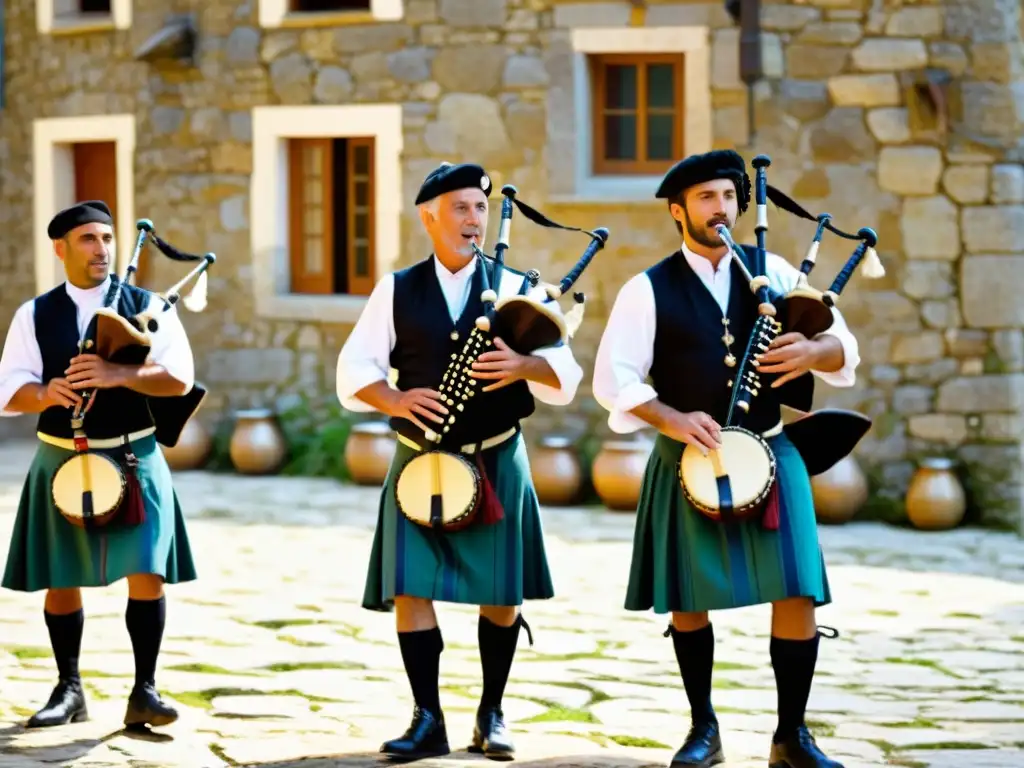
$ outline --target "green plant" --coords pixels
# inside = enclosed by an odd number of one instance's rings
[[[278,418],[289,449],[289,458],[282,470],[282,475],[328,477],[343,481],[350,480],[344,458],[344,451],[352,426],[352,420],[335,401],[317,402],[303,395],[296,405],[281,412]]]
[[[856,519],[860,521],[875,521],[888,523],[897,526],[909,526],[902,498],[886,487],[883,478],[884,465],[877,464],[865,466],[865,472],[869,487],[869,494],[867,500],[861,509],[857,512]]]
[[[598,434],[589,433],[580,438],[577,443],[577,448],[583,473],[583,479],[580,497],[577,503],[584,505],[602,504],[601,500],[593,486],[592,477],[592,469],[596,456],[600,452],[603,440]]]
[[[203,469],[212,472],[233,472],[234,468],[230,456],[230,442],[234,427],[234,419],[226,418],[217,423],[212,435],[212,448],[210,456]]]

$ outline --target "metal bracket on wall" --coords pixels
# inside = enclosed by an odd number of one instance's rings
[[[188,14],[171,16],[162,28],[152,35],[134,52],[135,60],[154,62],[165,60],[184,60],[192,67],[196,66],[197,33],[193,16]]]

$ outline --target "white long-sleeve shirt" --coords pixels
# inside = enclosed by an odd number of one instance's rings
[[[390,356],[397,339],[393,311],[394,275],[388,274],[378,281],[370,295],[363,311],[340,352],[337,364],[336,389],[340,404],[349,411],[369,412],[375,409],[355,396],[357,392],[374,383],[388,379],[390,368]],[[537,350],[533,354],[546,360],[559,380],[559,388],[532,381],[527,382],[530,391],[540,402],[561,406],[571,403],[584,374],[567,343],[561,346]],[[436,258],[431,259],[453,323],[460,317],[470,297],[473,276],[479,260],[474,258],[458,272],[452,273]],[[500,284],[500,297],[517,294],[524,278],[506,270]],[[532,296],[543,297],[543,290],[539,287],[530,292]],[[551,303],[552,308],[561,313],[557,303]]]
[[[11,399],[22,386],[31,383],[42,383],[43,364],[41,351],[35,333],[34,304],[31,300],[18,307],[8,331],[0,362],[0,416],[15,416],[20,414],[7,408]],[[195,376],[193,355],[189,340],[176,308],[158,314],[158,330],[150,335],[152,343],[151,361],[166,368],[170,375],[191,389]],[[65,282],[64,289],[76,306],[79,337],[83,335],[97,309],[101,308],[110,283],[110,277],[100,285],[90,289],[82,289]],[[160,300],[150,296],[150,303]]]
[[[628,412],[634,408],[657,397],[657,392],[646,380],[653,362],[656,316],[653,288],[647,275],[641,272],[625,283],[618,293],[600,342],[595,361],[593,380],[593,394],[598,403],[609,412],[608,425],[616,433],[630,433],[650,425]],[[709,260],[691,251],[683,244],[681,253],[726,314],[731,288],[733,254],[728,252],[715,269]],[[840,312],[833,307],[834,324],[823,333],[840,339],[844,353],[844,365],[840,370],[833,372],[812,371],[822,381],[837,387],[851,387],[855,382],[855,371],[860,361],[858,342],[848,328]],[[796,285],[800,272],[781,257],[772,253],[766,253],[766,273],[774,290],[785,294]]]

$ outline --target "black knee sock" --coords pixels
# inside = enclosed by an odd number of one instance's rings
[[[770,642],[770,655],[776,682],[778,702],[778,726],[773,738],[776,742],[783,741],[797,730],[804,722],[806,708],[812,684],[818,652],[819,636],[817,633],[813,638],[805,640],[782,639],[772,636]]]
[[[483,690],[480,702],[480,709],[492,707],[500,708],[516,650],[521,627],[521,618],[517,617],[511,626],[505,627],[498,625],[481,615],[478,624],[478,637],[483,677]]]
[[[60,679],[67,682],[79,682],[79,659],[84,623],[84,612],[81,608],[75,612],[67,614],[52,614],[44,610],[44,617],[49,634],[52,648]]]
[[[439,670],[440,656],[444,646],[440,628],[435,627],[429,630],[398,633],[401,653],[416,705],[440,717],[441,711],[439,696]]]
[[[166,598],[162,597],[156,600],[141,600],[129,599],[125,616],[127,628],[130,636],[134,654],[136,675],[135,686],[155,685],[155,673],[166,620]]]
[[[691,710],[691,718],[693,722],[718,722],[711,703],[712,678],[715,640],[711,623],[702,628],[691,631],[681,632],[671,626],[671,634],[677,660]]]

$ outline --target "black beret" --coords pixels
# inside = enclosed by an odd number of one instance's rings
[[[48,237],[52,240],[60,239],[73,229],[84,224],[95,223],[101,223],[113,226],[113,220],[109,207],[103,202],[96,199],[78,203],[57,213],[50,222],[47,229]]]
[[[665,175],[656,193],[656,198],[670,198],[680,194],[687,188],[716,179],[732,179],[736,186],[740,213],[745,211],[749,203],[751,186],[743,157],[733,150],[714,150],[704,154],[690,156],[674,165]]]
[[[428,174],[423,183],[415,200],[415,206],[429,201],[445,193],[467,188],[481,189],[486,196],[490,196],[492,185],[488,176],[481,166],[474,164],[460,164],[442,163],[439,167]]]

